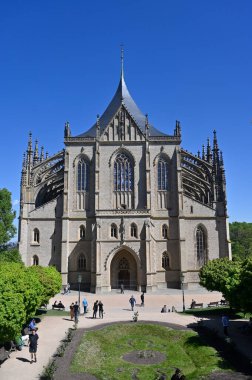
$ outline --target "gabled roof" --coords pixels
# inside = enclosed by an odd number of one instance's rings
[[[123,70],[122,70],[119,84],[115,94],[105,111],[102,115],[99,120],[100,128],[100,133],[102,134],[107,126],[113,118],[121,106],[122,105],[124,106],[139,128],[143,134],[145,133],[145,129],[146,117],[140,110],[134,101],[129,92],[124,79]],[[77,136],[78,137],[96,137],[96,122],[89,130]],[[150,125],[149,126],[149,136],[166,136],[166,134],[159,131]]]

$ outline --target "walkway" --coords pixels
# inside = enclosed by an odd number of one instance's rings
[[[43,372],[43,368],[47,365],[68,330],[73,324],[69,318],[65,317],[60,317],[60,310],[59,317],[44,317],[42,321],[39,325],[39,330],[38,363],[29,364],[30,356],[27,346],[21,351],[11,353],[11,357],[3,363],[0,369],[0,378],[4,380],[13,380],[19,378],[26,380],[32,380],[39,379],[39,375]],[[100,295],[85,293],[89,306],[90,311],[85,317],[81,314],[79,322],[79,327],[92,327],[106,322],[127,321],[132,320],[133,313],[130,308],[129,301],[132,292],[127,291],[123,294],[115,292]],[[139,312],[139,320],[144,321],[159,321],[168,322],[185,326],[200,321],[196,317],[182,315],[175,313],[160,313],[162,307],[165,303],[170,310],[173,305],[178,311],[182,311],[182,295],[180,290],[167,289],[153,294],[145,294],[145,307],[140,307],[140,292],[133,292],[137,302],[136,310]],[[187,309],[194,298],[197,303],[203,302],[205,305],[212,301],[216,301],[221,299],[221,295],[216,292],[208,292],[201,289],[193,291],[185,291],[185,304]],[[58,295],[50,300],[50,306],[56,300],[61,300],[69,310],[69,305],[73,302],[78,301],[78,292],[73,291],[68,295]],[[105,313],[104,319],[92,319],[92,305],[96,299],[103,301]],[[221,331],[221,325],[219,319],[215,323],[215,327]],[[250,352],[252,357],[252,352],[251,343],[249,349],[246,342],[245,346],[247,351]],[[81,301],[83,298],[85,294],[81,291]]]

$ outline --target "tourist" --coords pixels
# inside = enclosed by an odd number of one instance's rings
[[[175,373],[172,375],[171,380],[185,380],[185,376],[184,376],[179,368],[176,368]]]
[[[103,320],[104,308],[103,310],[103,305],[102,301],[99,301],[98,306],[99,314],[99,318],[102,318]]]
[[[64,309],[65,307],[61,301],[59,301],[58,305],[56,307],[60,309]]]
[[[167,313],[167,307],[168,306],[164,305],[161,310],[161,313]]]
[[[74,314],[74,319],[75,323],[78,323],[79,306],[77,300],[73,306]]]
[[[32,364],[34,357],[34,362],[37,362],[37,356],[36,358],[37,348],[37,342],[39,338],[37,334],[35,329],[33,329],[32,332],[29,337],[29,351],[31,355],[31,359],[30,364]]]
[[[225,336],[228,336],[229,318],[227,317],[229,316],[223,315],[222,318],[223,331]]]
[[[196,302],[193,298],[192,300],[190,308],[191,306],[191,309],[195,308]]]
[[[74,304],[73,302],[70,306],[70,317],[72,321],[74,317]]]
[[[36,326],[35,319],[32,319],[31,322],[30,321],[28,328],[29,326],[30,333],[34,328],[35,330]]]
[[[84,314],[88,313],[87,312],[88,303],[86,298],[84,298],[82,302],[84,310]]]
[[[141,299],[141,306],[144,306],[144,292],[143,291],[140,297]]]
[[[131,309],[133,312],[134,308],[136,301],[133,295],[132,295],[129,300],[129,302],[131,306]]]
[[[122,282],[120,286],[121,292],[121,294],[124,294],[124,285]]]
[[[93,306],[93,318],[96,318],[97,313],[98,309],[98,300],[96,300]]]
[[[67,285],[67,294],[71,292],[71,288],[69,282]]]

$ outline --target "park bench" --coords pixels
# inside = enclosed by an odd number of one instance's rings
[[[65,306],[52,305],[52,309],[55,310],[62,310],[60,311],[65,310]]]
[[[210,307],[214,307],[219,306],[219,301],[214,301],[212,302],[211,302],[206,306]]]
[[[203,308],[203,303],[194,303],[191,308],[193,309],[194,308]]]

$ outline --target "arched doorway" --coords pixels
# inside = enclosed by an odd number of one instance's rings
[[[126,250],[122,250],[117,253],[113,259],[111,263],[111,289],[120,288],[121,284],[123,284],[125,289],[137,290],[137,267],[135,259],[131,253]]]

